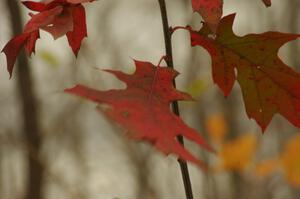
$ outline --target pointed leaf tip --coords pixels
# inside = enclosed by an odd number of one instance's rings
[[[30,35],[25,33],[12,38],[6,45],[5,45],[1,52],[5,53],[7,62],[7,69],[11,79],[15,62],[16,62],[18,54],[20,53],[22,47],[23,47],[27,40]]]

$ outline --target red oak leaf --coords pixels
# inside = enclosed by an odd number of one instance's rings
[[[264,4],[268,7],[272,6],[271,5],[271,0],[262,0]]]
[[[296,126],[300,128],[300,74],[294,71],[281,60],[278,56],[278,51],[280,47],[289,41],[297,39],[300,35],[275,32],[267,32],[260,34],[249,34],[241,37],[234,34],[232,28],[235,16],[235,13],[223,18],[220,23],[215,37],[211,37],[212,32],[208,29],[208,24],[204,24],[200,31],[194,31],[190,29],[191,41],[193,46],[199,45],[204,47],[210,54],[212,58],[212,72],[214,82],[219,86],[226,96],[229,94],[236,79],[239,83],[242,90],[244,100],[247,113],[250,118],[254,118],[264,131],[274,115],[278,112]]]
[[[223,10],[223,0],[192,0],[192,5],[194,12],[198,12],[214,33],[216,31],[217,27],[222,16]]]
[[[172,153],[177,155],[181,158],[195,163],[200,166],[203,166],[202,162],[196,158],[189,152],[183,148],[176,138],[177,135],[182,135],[208,150],[213,150],[195,130],[189,127],[177,116],[170,111],[170,102],[177,100],[192,100],[191,96],[185,93],[179,91],[174,88],[172,82],[174,78],[178,75],[178,71],[165,67],[156,67],[149,62],[135,61],[136,69],[135,73],[131,75],[122,72],[110,70],[104,70],[113,74],[120,80],[126,83],[127,88],[122,90],[117,90],[99,91],[80,85],[70,89],[64,90],[69,93],[87,98],[100,104],[108,104],[111,108],[104,109],[98,108],[105,113],[108,118],[118,123],[127,130],[132,138],[139,140],[145,140],[151,143],[159,150],[166,154]]]
[[[26,24],[24,30],[22,34],[15,37],[8,42],[3,49],[2,52],[4,52],[7,58],[7,68],[11,77],[14,64],[16,60],[17,56],[20,52],[22,47],[25,46],[26,53],[30,56],[35,50],[35,44],[39,36],[39,31],[40,29],[44,30],[48,32],[56,39],[66,34],[69,44],[73,51],[76,56],[77,56],[82,41],[87,35],[86,23],[85,18],[85,10],[81,3],[90,2],[94,0],[45,0],[47,1],[38,2],[26,1],[22,2],[27,8],[38,13],[34,14],[30,13],[31,18]]]

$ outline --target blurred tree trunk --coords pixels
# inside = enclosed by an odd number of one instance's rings
[[[21,103],[23,120],[23,129],[25,134],[26,144],[30,150],[27,151],[29,152],[28,159],[28,171],[27,182],[26,199],[38,199],[42,198],[42,189],[43,169],[40,163],[38,162],[36,157],[38,157],[41,145],[40,129],[39,125],[36,99],[33,87],[33,82],[30,71],[28,60],[23,51],[18,59],[17,70],[18,74],[17,79],[17,87]],[[6,0],[6,4],[10,14],[10,18],[12,26],[13,34],[16,35],[22,33],[22,19],[20,10],[19,5],[20,1],[10,0]],[[33,152],[35,154],[30,154]]]

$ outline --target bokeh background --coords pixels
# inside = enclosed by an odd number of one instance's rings
[[[164,42],[159,8],[157,0],[101,0],[85,4],[87,13],[88,37],[83,44],[76,60],[64,37],[54,41],[48,33],[42,32],[41,39],[37,41],[36,54],[29,59],[21,59],[15,69],[11,80],[6,69],[6,58],[2,52],[0,59],[0,199],[176,199],[185,199],[181,173],[176,159],[173,155],[166,157],[145,143],[132,141],[124,135],[122,130],[95,110],[96,104],[64,93],[63,89],[79,83],[98,89],[125,88],[116,78],[99,70],[105,68],[122,70],[131,74],[134,70],[132,58],[157,63],[164,53]],[[300,132],[280,116],[276,116],[264,134],[253,120],[249,120],[246,115],[239,86],[235,85],[232,93],[226,100],[222,95],[221,91],[213,84],[211,76],[211,60],[207,52],[199,47],[190,48],[189,34],[185,31],[178,31],[173,35],[174,60],[176,68],[181,74],[177,79],[179,89],[190,93],[198,101],[179,103],[183,120],[202,134],[217,150],[218,154],[209,154],[188,141],[186,147],[212,167],[212,172],[205,173],[194,165],[189,164],[195,199],[300,199]],[[234,30],[239,36],[252,32],[258,33],[270,30],[296,33],[300,33],[300,0],[273,0],[272,8],[266,8],[260,0],[225,0],[224,15],[237,12]],[[19,0],[1,0],[0,5],[0,49],[15,33],[17,7],[11,12],[8,4],[21,7],[22,24],[29,19],[27,10],[22,7]],[[195,28],[201,27],[199,14],[192,14],[190,0],[166,0],[171,26],[191,24]],[[285,45],[279,52],[281,58],[291,66],[300,71],[299,40]]]

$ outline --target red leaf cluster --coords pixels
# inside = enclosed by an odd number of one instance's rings
[[[37,2],[27,1],[22,2],[27,8],[37,13],[38,14],[29,13],[31,18],[26,24],[23,33],[11,39],[5,46],[2,51],[6,54],[7,60],[7,68],[11,76],[16,59],[22,47],[24,46],[26,52],[29,56],[35,52],[35,45],[37,40],[40,36],[40,29],[44,30],[48,32],[56,39],[66,34],[69,44],[76,56],[78,52],[83,38],[87,36],[86,24],[85,17],[85,10],[81,3],[94,1],[92,0],[45,0],[41,2]]]

